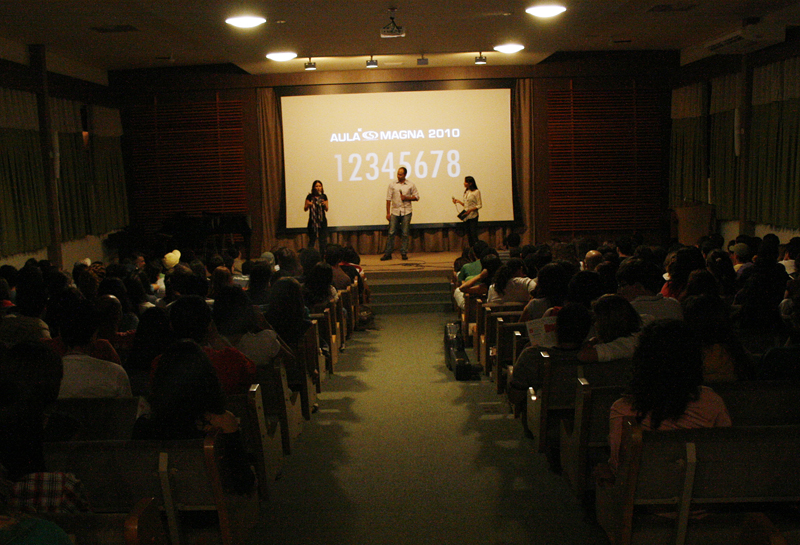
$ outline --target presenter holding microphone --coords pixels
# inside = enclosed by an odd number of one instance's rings
[[[463,201],[457,199],[453,197],[453,202],[463,206],[464,210],[467,214],[464,220],[468,237],[470,247],[474,245],[478,240],[478,226],[479,216],[478,211],[482,206],[481,195],[474,178],[471,176],[466,176],[464,181],[465,193],[464,191]]]
[[[419,193],[414,183],[406,179],[407,169],[401,166],[397,172],[397,180],[390,183],[388,187],[386,201],[386,218],[389,223],[388,236],[384,254],[380,259],[383,261],[392,259],[392,254],[394,246],[394,241],[399,226],[401,233],[401,256],[404,261],[408,259],[407,254],[412,213],[412,201],[419,201]]]
[[[329,207],[328,199],[324,192],[322,181],[315,180],[312,185],[312,191],[306,198],[304,206],[304,211],[309,211],[309,217],[307,230],[309,238],[309,242],[308,247],[313,248],[318,239],[320,253],[324,255],[328,239],[326,213]]]

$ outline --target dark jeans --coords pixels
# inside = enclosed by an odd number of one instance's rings
[[[399,226],[401,233],[401,254],[406,256],[408,248],[410,228],[410,225],[412,214],[408,214],[403,216],[398,216],[392,215],[390,219],[388,236],[384,255],[391,255],[394,248],[394,241]]]
[[[328,237],[328,232],[327,225],[322,225],[317,232],[313,227],[309,226],[307,231],[309,239],[308,247],[313,248],[318,239],[319,241],[319,249],[324,258],[325,250],[327,245]]]
[[[467,233],[469,246],[472,247],[478,240],[478,223],[479,217],[474,217],[476,218],[466,220],[464,221],[466,231]]]

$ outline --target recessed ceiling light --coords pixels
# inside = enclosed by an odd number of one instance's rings
[[[515,44],[506,44],[495,46],[494,49],[496,51],[509,54],[518,52],[524,49],[524,46],[519,44]]]
[[[267,58],[274,61],[283,62],[291,60],[297,57],[297,54],[293,52],[278,52],[274,53],[270,53],[266,55]]]
[[[565,7],[557,4],[542,4],[527,8],[526,12],[534,16],[541,18],[549,18],[560,14],[567,10]]]
[[[252,28],[260,25],[265,23],[266,19],[256,16],[242,16],[238,17],[234,17],[226,19],[226,23],[239,28]]]

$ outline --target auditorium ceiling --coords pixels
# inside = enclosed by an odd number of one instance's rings
[[[417,58],[428,58],[428,66],[470,66],[481,52],[490,65],[539,63],[559,51],[681,50],[683,63],[710,55],[707,44],[744,28],[771,31],[800,25],[800,2],[785,0],[561,0],[568,11],[550,19],[537,19],[525,12],[527,7],[544,2],[512,0],[236,0],[0,0],[0,51],[29,44],[44,44],[48,53],[102,70],[201,65],[234,65],[246,73],[302,72],[308,60],[315,62],[318,70],[361,70],[372,55],[381,69],[418,67]],[[237,29],[225,23],[226,18],[244,13],[262,15],[267,23],[252,29]],[[405,37],[381,38],[381,29],[390,23],[390,8],[396,8],[394,22],[405,30]],[[294,51],[299,57],[285,63],[265,59],[267,52]],[[525,49],[517,54],[498,53],[492,47],[506,43],[520,43]]]

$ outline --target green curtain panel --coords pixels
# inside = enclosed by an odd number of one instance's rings
[[[708,202],[707,163],[705,117],[690,117],[672,120],[670,159],[670,206],[674,208],[681,206],[684,201],[699,202]]]
[[[59,133],[58,141],[60,158],[60,167],[61,177],[60,181],[59,202],[61,214],[62,240],[72,240],[82,238],[90,233],[90,217],[95,211],[90,208],[89,197],[92,186],[91,170],[89,166],[88,153],[84,146],[82,135],[78,133]]]
[[[90,202],[93,212],[90,217],[90,233],[98,235],[126,226],[129,221],[126,188],[120,138],[111,136],[95,136],[92,140],[92,152],[94,172],[94,181],[93,190],[90,194]]]
[[[0,255],[4,256],[37,250],[49,244],[50,228],[48,219],[44,169],[39,135],[36,97],[33,93],[0,88]]]
[[[42,160],[39,133],[33,130],[0,128],[0,255],[4,256],[37,250],[49,244],[49,226],[44,178],[44,167]]]
[[[747,219],[759,223],[774,224],[775,209],[774,205],[779,178],[782,174],[783,169],[779,162],[782,144],[778,141],[781,128],[782,105],[779,101],[754,107],[750,133],[750,157],[748,177],[748,188]]]
[[[738,212],[739,192],[737,180],[738,168],[738,159],[735,154],[735,114],[733,110],[710,115],[710,136],[709,161],[711,202],[716,206],[716,215],[719,220],[733,220],[738,218]]]
[[[751,190],[748,205],[748,219],[759,222],[789,228],[800,228],[800,204],[797,200],[800,196],[800,107],[800,99],[789,100],[754,106],[751,134],[749,181]]]

